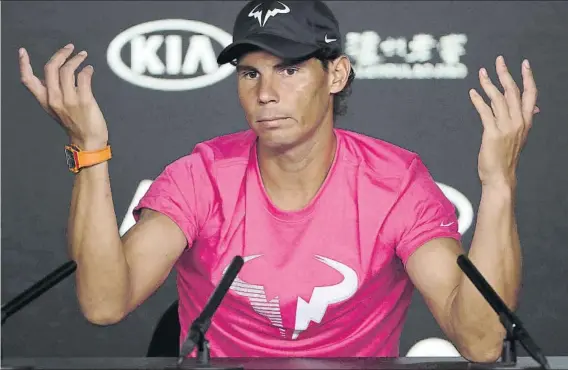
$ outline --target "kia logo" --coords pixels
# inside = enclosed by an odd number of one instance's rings
[[[235,67],[230,64],[219,66],[217,62],[213,42],[217,43],[219,49],[224,48],[232,42],[232,35],[217,27],[199,21],[176,19],[166,19],[143,23],[132,27],[122,32],[113,39],[109,45],[107,52],[107,62],[113,72],[118,76],[128,82],[141,87],[157,90],[170,91],[182,91],[202,88],[214,84],[227,77],[233,72]],[[123,57],[129,57],[127,65]],[[182,35],[192,33],[187,37]]]

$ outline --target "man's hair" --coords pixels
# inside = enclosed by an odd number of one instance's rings
[[[340,92],[334,94],[333,101],[333,113],[334,121],[337,116],[344,116],[347,112],[347,98],[351,95],[352,89],[352,84],[355,77],[355,73],[352,67],[351,67],[346,85],[344,87]],[[344,54],[340,51],[324,48],[314,54],[314,57],[321,61],[323,68],[327,72],[329,67],[329,63]]]

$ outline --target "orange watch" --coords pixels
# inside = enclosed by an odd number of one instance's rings
[[[110,146],[109,144],[104,148],[100,150],[92,151],[85,151],[81,150],[77,145],[72,144],[70,145],[66,145],[65,148],[66,159],[69,170],[74,173],[78,173],[80,169],[86,167],[95,165],[111,159],[112,157]]]

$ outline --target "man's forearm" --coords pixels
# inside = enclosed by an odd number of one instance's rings
[[[483,186],[482,194],[474,236],[468,256],[509,308],[515,309],[517,302],[517,294],[520,286],[521,274],[521,260],[520,245],[514,212],[514,185],[502,185],[496,186]],[[465,351],[469,355],[490,361],[500,353],[500,348],[505,332],[495,312],[467,277],[463,275],[454,299],[451,310],[452,326],[459,344]]]
[[[106,324],[114,322],[122,317],[128,300],[129,282],[128,265],[123,251],[114,209],[108,172],[108,163],[106,162],[84,169],[76,175],[73,189],[68,226],[69,251],[72,259],[76,261],[77,265],[76,278],[78,299],[84,315],[93,323]]]

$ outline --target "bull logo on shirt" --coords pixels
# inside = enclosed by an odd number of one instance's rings
[[[297,302],[294,331],[292,335],[292,339],[296,339],[303,331],[307,329],[310,322],[321,323],[327,309],[329,305],[346,301],[354,295],[358,286],[358,278],[356,272],[351,268],[337,261],[316,254],[315,259],[338,272],[343,276],[343,280],[337,284],[326,286],[317,286],[313,288],[311,298],[307,301],[300,297],[297,298]],[[282,337],[285,337],[285,330],[283,326],[279,297],[277,296],[268,301],[264,286],[244,281],[237,276],[230,288],[235,293],[248,299],[254,311],[259,314],[269,319],[272,325],[278,328]],[[245,263],[263,255],[253,255],[244,258]]]

